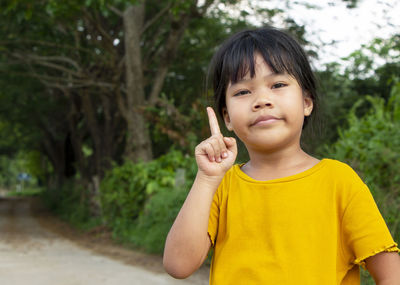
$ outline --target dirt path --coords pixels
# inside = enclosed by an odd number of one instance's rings
[[[176,280],[164,273],[162,268],[161,257],[148,255],[125,249],[112,243],[104,234],[92,235],[78,234],[61,222],[47,215],[38,207],[31,207],[31,201],[26,199],[6,199],[2,198],[0,204],[0,283],[7,285],[20,285],[24,284],[37,285],[89,285],[94,284],[98,285],[151,284],[180,284],[184,285],[195,284],[208,284],[206,268],[201,269],[187,280]]]

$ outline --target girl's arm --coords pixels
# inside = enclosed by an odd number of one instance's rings
[[[201,174],[198,174],[185,202],[182,207],[168,235],[165,246],[164,253],[163,262],[165,270],[173,277],[181,279],[189,276],[201,266],[207,256],[211,243],[207,230],[209,218],[210,208],[215,190],[218,187],[220,179],[209,180]]]
[[[189,276],[201,266],[207,256],[211,243],[208,233],[208,225],[210,210],[214,194],[227,170],[232,166],[236,158],[237,152],[236,141],[232,138],[224,138],[221,134],[215,114],[211,108],[207,108],[212,136],[201,143],[196,147],[195,154],[198,167],[198,172],[193,185],[167,237],[164,252],[163,262],[165,270],[172,276],[176,278],[185,278]]]
[[[365,260],[367,269],[375,281],[377,285],[400,285],[400,255],[396,252],[382,252],[380,253],[368,258]]]

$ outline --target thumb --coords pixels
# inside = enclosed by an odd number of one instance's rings
[[[237,151],[237,147],[235,138],[231,137],[224,137],[223,139],[227,148],[231,151],[237,152],[235,151]]]

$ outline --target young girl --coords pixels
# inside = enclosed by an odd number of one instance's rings
[[[397,245],[393,240],[368,188],[348,165],[335,160],[327,159],[318,160],[304,152],[300,145],[300,137],[303,129],[316,112],[318,100],[313,73],[303,50],[295,40],[282,31],[270,27],[240,32],[226,41],[215,55],[211,67],[217,110],[222,117],[228,130],[233,131],[247,148],[250,159],[246,164],[234,165],[237,153],[236,139],[222,136],[213,109],[207,108],[211,132],[211,137],[200,143],[195,150],[198,172],[192,188],[167,237],[164,254],[164,265],[167,272],[175,278],[186,278],[199,268],[207,256],[211,246],[214,250],[210,275],[210,284],[360,284],[359,265],[366,267],[378,284],[400,284],[400,258]]]

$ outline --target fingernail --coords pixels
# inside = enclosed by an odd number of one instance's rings
[[[224,159],[225,158],[228,157],[228,154],[225,152],[224,151],[222,155]]]
[[[217,162],[221,162],[222,161],[220,157],[219,156],[216,160]]]

